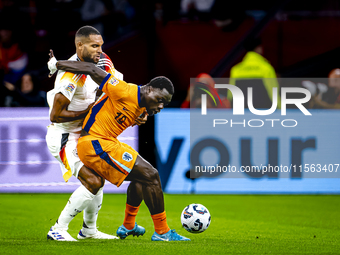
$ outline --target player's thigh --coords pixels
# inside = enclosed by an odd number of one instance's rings
[[[83,165],[78,156],[77,151],[77,142],[80,134],[68,133],[63,133],[58,130],[52,125],[50,125],[47,132],[46,139],[47,146],[52,155],[59,161],[64,179],[66,181],[73,175],[77,178],[79,171]]]
[[[46,138],[45,136],[47,146],[51,154],[57,159],[61,162],[59,154],[60,150],[62,137],[62,133],[55,128],[54,125],[51,124],[51,125],[47,127],[47,131]]]
[[[80,170],[83,166],[84,165],[82,161],[80,159],[78,155],[77,149],[77,145],[79,137],[75,136],[74,134],[70,134],[69,139],[66,144],[65,148],[65,152],[67,163],[68,163],[73,175],[77,178]],[[63,161],[65,164],[65,159]]]
[[[135,181],[146,184],[158,184],[160,181],[159,175],[157,169],[155,169],[152,165],[139,155],[138,155],[134,165],[131,171],[127,177],[126,180],[131,181]]]

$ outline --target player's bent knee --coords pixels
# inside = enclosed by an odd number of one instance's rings
[[[92,194],[96,194],[98,192],[100,188],[104,186],[105,181],[104,178],[95,173],[94,171],[84,166],[83,166],[79,173],[78,178],[81,182]]]
[[[160,184],[160,179],[158,170],[152,167],[152,166],[148,168],[147,168],[145,172],[145,175],[149,183],[152,184],[156,185]]]
[[[91,176],[90,181],[89,179],[89,184],[91,188],[95,194],[99,191],[100,188],[104,186],[104,178],[103,178],[100,176]]]
[[[138,156],[138,157],[134,166],[131,172],[126,179],[126,180],[131,181],[136,181],[145,185],[156,185],[160,187],[161,187],[161,184],[159,175],[158,170],[154,168],[151,164],[144,160],[142,157]]]
[[[101,187],[103,187],[104,183],[104,179],[102,177],[98,176],[90,176],[92,177],[88,177],[84,182],[82,182],[85,187],[93,194],[96,195]]]

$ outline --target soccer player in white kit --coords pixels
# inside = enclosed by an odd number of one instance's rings
[[[55,82],[55,87],[47,93],[47,98],[50,108],[50,118],[52,123],[48,128],[46,140],[49,149],[52,154],[59,162],[64,180],[67,182],[72,175],[79,179],[82,185],[73,192],[66,205],[55,224],[50,229],[47,235],[47,239],[62,241],[77,241],[67,232],[69,223],[79,213],[83,210],[83,226],[77,237],[79,239],[119,239],[115,236],[106,234],[99,231],[96,226],[97,216],[102,204],[104,179],[95,172],[85,166],[80,160],[77,153],[77,143],[80,136],[83,120],[95,101],[98,86],[89,76],[61,71],[58,72]],[[124,76],[115,69],[112,62],[108,56],[102,52],[103,39],[99,32],[94,28],[90,26],[84,26],[78,30],[75,36],[76,52],[69,60],[76,60],[94,63],[100,68],[122,80]]]

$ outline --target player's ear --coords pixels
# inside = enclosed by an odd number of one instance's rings
[[[78,49],[82,49],[83,45],[83,42],[82,44],[81,40],[80,40],[76,41],[75,45],[76,43],[76,48]]]
[[[153,87],[149,85],[147,85],[146,88],[147,94],[149,94],[153,91]]]

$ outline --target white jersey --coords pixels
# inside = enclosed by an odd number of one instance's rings
[[[53,107],[54,98],[57,93],[62,93],[66,98],[70,100],[67,110],[72,111],[82,111],[88,108],[89,105],[95,101],[97,89],[98,89],[99,85],[94,82],[90,76],[82,74],[75,74],[59,70],[56,77],[54,89],[53,89],[47,93],[47,99],[50,109],[50,114]],[[83,119],[76,120],[62,123],[54,123],[55,127],[65,133],[75,133],[81,131]],[[119,79],[123,79],[123,75],[116,70],[115,70],[111,60],[105,53],[102,53],[99,61],[97,64],[98,67],[114,75]],[[80,61],[76,54],[74,54],[69,60]]]

